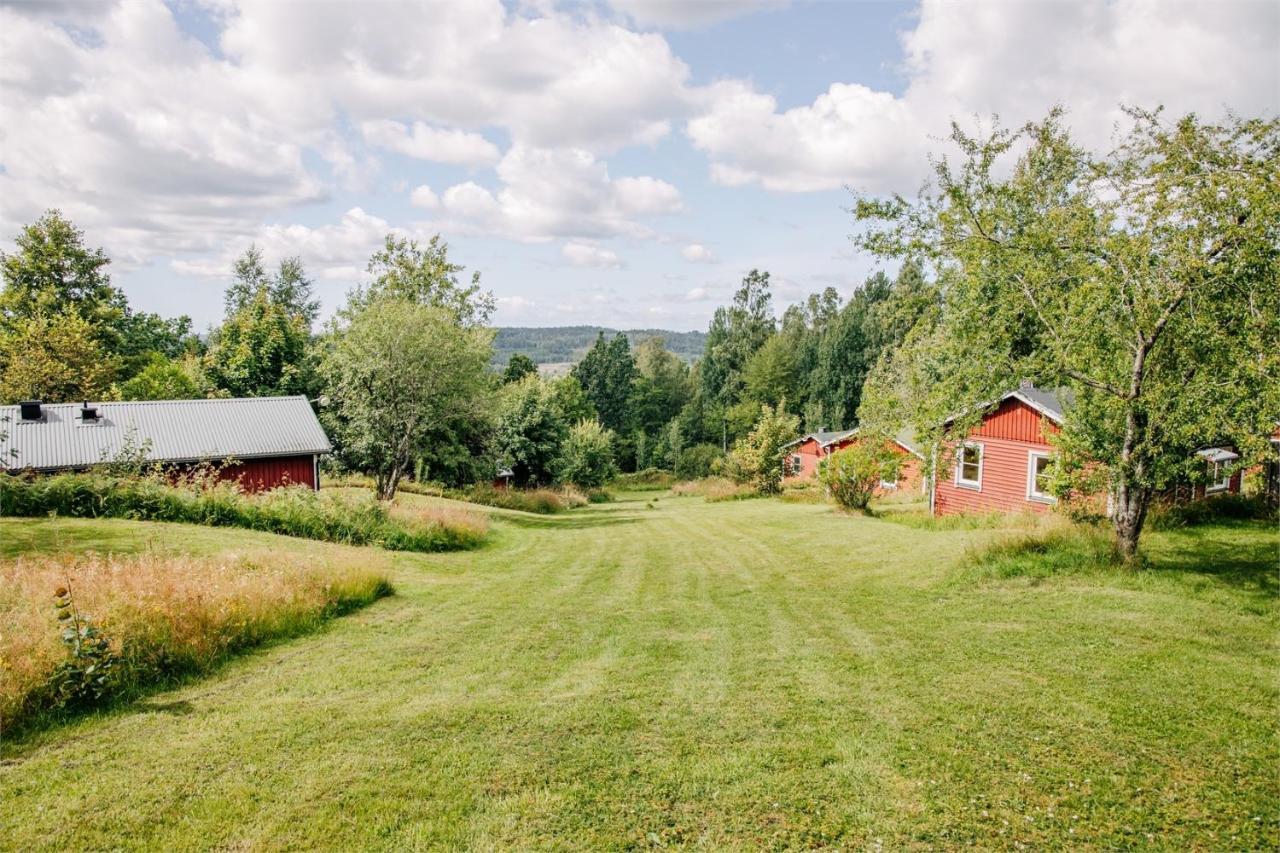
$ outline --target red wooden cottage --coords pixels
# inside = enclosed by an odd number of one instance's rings
[[[1053,451],[1050,439],[1060,431],[1065,413],[1057,394],[1025,384],[996,401],[955,451],[948,471],[939,471],[931,489],[930,506],[935,515],[997,511],[1044,511],[1056,504],[1056,498],[1049,493],[1048,478]],[[1191,499],[1225,493],[1240,491],[1240,472],[1231,473],[1229,465],[1240,457],[1229,447],[1214,447],[1198,451],[1208,468],[1208,483],[1170,490],[1170,500]]]
[[[813,432],[793,441],[787,447],[785,479],[792,480],[815,478],[820,460],[859,441],[857,428],[850,430]],[[890,441],[890,450],[902,456],[898,478],[893,481],[882,482],[876,493],[883,494],[895,491],[916,488],[923,489],[923,456],[910,437],[904,434]]]
[[[332,448],[306,397],[285,397],[53,404],[30,401],[0,408],[0,469],[12,474],[27,471],[42,473],[83,470],[117,457],[127,447],[139,448],[147,460],[183,471],[201,463],[223,464],[219,477],[237,481],[248,491],[265,490],[289,483],[319,488],[319,457]]]

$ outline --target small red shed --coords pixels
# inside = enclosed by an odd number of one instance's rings
[[[304,484],[316,490],[319,486],[319,457],[332,448],[309,402],[303,396],[279,397],[47,404],[35,400],[0,408],[0,419],[7,419],[0,441],[0,469],[10,473],[33,471],[39,473],[84,470],[116,458],[127,448],[134,448],[145,460],[183,471],[203,463],[220,464],[219,478],[238,481],[246,491],[261,491],[288,484]]]

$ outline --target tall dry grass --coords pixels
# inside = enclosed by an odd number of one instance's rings
[[[0,562],[0,731],[12,731],[63,711],[45,688],[58,665],[68,658],[54,604],[55,589],[69,587],[78,610],[109,638],[119,662],[113,673],[108,698],[117,698],[214,668],[236,652],[275,639],[293,636],[312,630],[327,619],[369,603],[392,592],[380,556],[364,553],[346,558],[323,561],[271,554],[231,555],[214,558],[151,555],[119,556],[90,555],[25,557]]]
[[[759,492],[749,485],[737,483],[730,479],[722,477],[709,477],[701,479],[679,483],[672,487],[673,494],[680,496],[701,496],[708,502],[716,502],[745,499],[759,496]]]

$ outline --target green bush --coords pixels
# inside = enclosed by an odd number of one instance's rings
[[[707,477],[719,473],[724,454],[719,446],[711,444],[699,444],[681,450],[675,464],[675,476],[681,480],[693,480]]]
[[[572,427],[562,445],[556,468],[560,481],[573,484],[582,488],[596,488],[604,485],[618,473],[614,460],[614,433],[595,420],[583,419]]]
[[[870,438],[859,441],[821,460],[819,467],[819,479],[836,502],[843,507],[865,512],[877,486],[883,481],[898,479],[900,456],[887,449],[881,441]]]
[[[169,483],[158,477],[126,477],[89,473],[30,478],[0,476],[0,516],[32,516],[108,517],[246,528],[310,539],[358,545],[377,545],[393,550],[432,552],[477,547],[484,537],[474,529],[434,521],[418,524],[392,518],[386,508],[373,499],[359,500],[316,492],[305,486],[288,486],[257,494],[245,494],[233,483]]]

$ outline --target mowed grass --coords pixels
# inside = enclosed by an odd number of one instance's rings
[[[308,636],[238,659],[207,680],[4,747],[0,770],[0,844],[14,848],[623,848],[628,847],[1059,848],[1274,849],[1280,842],[1277,565],[1280,535],[1265,523],[1240,523],[1150,536],[1153,569],[1139,576],[1108,572],[1005,578],[975,573],[965,554],[1002,534],[997,528],[930,530],[773,500],[714,503],[651,493],[536,521],[495,512],[491,544],[476,552],[390,555],[396,594]],[[11,554],[58,543],[107,549],[331,548],[264,534],[116,521],[4,520],[0,547]]]

